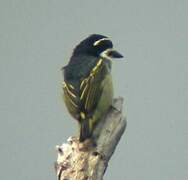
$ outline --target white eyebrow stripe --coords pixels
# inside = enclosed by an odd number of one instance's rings
[[[111,40],[108,38],[104,38],[100,39],[94,42],[93,46],[95,46],[99,44],[101,42],[107,40]]]

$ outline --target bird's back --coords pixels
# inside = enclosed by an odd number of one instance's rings
[[[109,60],[107,60],[100,58],[82,56],[78,56],[74,61],[70,61],[68,65],[64,68],[64,99],[67,107],[70,113],[75,119],[79,120],[81,112],[85,113],[86,117],[87,115],[91,116],[93,112],[94,112],[100,97],[103,90],[101,86],[101,84],[107,74],[110,74],[111,66],[111,64]]]

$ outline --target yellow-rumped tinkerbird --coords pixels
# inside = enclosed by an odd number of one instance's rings
[[[79,141],[82,142],[88,138],[92,138],[92,134],[95,127],[97,123],[103,116],[107,111],[112,104],[113,96],[113,88],[111,74],[111,62],[113,58],[122,58],[123,56],[117,51],[113,49],[113,45],[111,40],[107,37],[102,35],[97,34],[93,34],[88,37],[79,43],[74,49],[68,65],[62,68],[64,77],[63,88],[63,97],[67,108],[70,114],[79,122],[80,128],[80,134]]]

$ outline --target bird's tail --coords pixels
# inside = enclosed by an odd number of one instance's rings
[[[91,119],[82,119],[81,124],[80,130],[80,134],[79,141],[82,142],[91,137],[92,135],[92,128],[90,123]]]

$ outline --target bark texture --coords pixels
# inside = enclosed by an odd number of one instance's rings
[[[125,130],[126,126],[126,118],[122,115],[123,99],[121,97],[114,100],[113,106],[109,110],[107,114],[103,119],[97,126],[93,134],[99,134],[96,140],[96,147],[93,146],[89,140],[83,143],[79,143],[78,137],[72,137],[68,138],[67,143],[60,145],[62,146],[57,146],[57,151],[58,155],[57,160],[55,163],[55,168],[58,180],[102,180],[110,159],[121,137]]]

